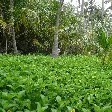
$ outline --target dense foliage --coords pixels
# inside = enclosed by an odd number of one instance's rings
[[[60,54],[88,54],[89,51],[92,54],[96,54],[100,52],[100,48],[98,42],[96,41],[97,39],[97,34],[96,32],[98,28],[103,28],[105,33],[110,37],[112,37],[112,27],[111,20],[112,22],[111,13],[111,7],[104,9],[96,5],[93,0],[88,0],[88,1],[84,3],[83,10],[81,13],[79,8],[78,10],[77,7],[81,7],[80,3],[79,6],[73,6],[69,4],[64,4],[60,16],[59,37],[59,47],[61,50]],[[14,6],[13,11],[15,35],[17,43],[17,49],[18,49],[20,53],[24,54],[33,53],[40,52],[38,53],[50,54],[52,49],[54,33],[56,28],[56,19],[59,1],[60,0],[18,0],[13,0],[14,2]],[[13,48],[11,34],[11,17],[12,13],[11,12],[9,0],[1,0],[0,3],[0,52],[6,52],[11,53],[13,52]]]
[[[64,56],[54,59],[48,56],[42,56],[30,55],[24,56],[0,55],[0,112],[36,112],[75,112],[73,111],[80,112],[111,112],[112,108],[112,64],[103,66],[98,58],[94,56],[89,57],[85,56],[78,55],[76,56]]]

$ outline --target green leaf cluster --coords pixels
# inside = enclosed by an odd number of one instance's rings
[[[98,30],[97,34],[98,32],[97,39],[98,37],[98,42],[100,46],[103,50],[103,56],[102,61],[104,65],[106,58],[108,58],[108,61],[112,61],[110,58],[111,58],[112,46],[112,36],[110,37],[107,36],[105,30],[104,32],[102,28],[98,29]]]

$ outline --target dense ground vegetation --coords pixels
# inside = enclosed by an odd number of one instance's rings
[[[3,52],[12,53],[14,52],[12,37],[12,29],[11,31],[12,25],[13,25],[15,33],[15,37],[18,51],[23,54],[33,53],[37,53],[37,52],[46,54],[50,54],[52,50],[54,34],[55,34],[57,12],[60,0],[18,0],[1,0],[0,3],[0,52],[5,53]],[[108,37],[112,37],[112,22],[111,11],[110,11],[112,6],[109,7],[104,9],[100,6],[97,6],[94,2],[94,0],[89,0],[84,2],[84,4],[81,4],[81,0],[77,0],[80,1],[79,6],[73,6],[69,4],[64,4],[60,15],[59,36],[59,40],[58,44],[61,51],[60,53],[63,54],[86,54],[89,52],[92,54],[96,54],[100,52],[100,47],[97,41],[97,32],[95,32],[99,29],[102,29],[105,33],[106,34],[106,38]],[[13,1],[13,11],[12,8],[11,3],[8,1]],[[11,21],[11,19],[12,18],[15,20]],[[80,7],[79,9],[77,8]]]
[[[42,56],[30,55],[22,56],[24,55],[19,56],[5,55],[0,55],[0,112],[56,112],[71,112],[69,111],[75,112],[73,111],[80,112],[111,112],[112,108],[112,64],[103,66],[102,67],[101,60],[94,56],[89,56],[91,57],[78,55],[76,56],[62,56],[54,59],[48,56]]]

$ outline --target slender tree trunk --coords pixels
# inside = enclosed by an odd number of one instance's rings
[[[8,42],[6,37],[6,53],[7,55],[8,46]]]
[[[11,32],[12,36],[11,34],[13,42],[14,53],[17,54],[18,52],[16,42],[15,36],[14,23],[13,11],[13,7],[14,3],[13,5],[13,0],[10,0],[10,4],[11,14]]]
[[[83,25],[84,37],[86,36],[86,29],[87,25],[86,27],[87,24],[85,15],[84,10],[84,0],[82,0],[81,9],[81,13],[84,20],[83,21]]]
[[[104,0],[102,0],[102,18],[103,20],[104,10]]]
[[[54,37],[54,41],[52,51],[52,57],[57,57],[59,55],[60,49],[58,47],[58,33],[59,23],[60,17],[60,13],[62,9],[62,7],[64,0],[60,0],[60,2],[57,14],[56,27],[56,29]]]
[[[111,11],[112,9],[112,0],[111,1]]]
[[[82,0],[81,11],[82,15],[84,12],[84,0]]]
[[[86,28],[85,30],[86,26],[86,19],[84,13],[84,0],[82,0],[81,9],[81,13],[84,20],[83,21],[83,25],[84,35],[85,37]]]
[[[90,31],[92,34],[90,37],[91,39],[93,35],[93,24],[94,20],[93,22],[93,15],[92,17],[93,12],[93,8],[92,8],[94,0],[92,0],[90,1],[91,5],[90,18],[91,22],[90,27]]]

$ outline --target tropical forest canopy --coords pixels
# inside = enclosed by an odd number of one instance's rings
[[[23,54],[34,53],[51,54],[53,46],[54,40],[57,44],[54,46],[60,49],[60,54],[94,54],[98,54],[102,53],[102,48],[105,52],[105,49],[108,45],[105,44],[111,43],[112,33],[112,1],[110,0],[102,0],[102,7],[98,6],[94,3],[94,0],[89,0],[85,3],[84,0],[78,0],[79,6],[77,7],[68,3],[69,4],[65,4],[63,0],[9,0],[1,0],[0,3],[0,52],[3,53],[9,53],[18,52]],[[109,3],[107,2],[111,2],[111,6],[107,8],[104,7],[104,4]],[[55,35],[58,36],[57,42],[56,42]],[[57,26],[56,24],[58,20],[59,24]],[[111,46],[109,45],[108,50]],[[109,41],[110,42],[105,42],[105,41]],[[57,30],[58,34],[56,32]],[[59,19],[58,17],[59,14]]]

